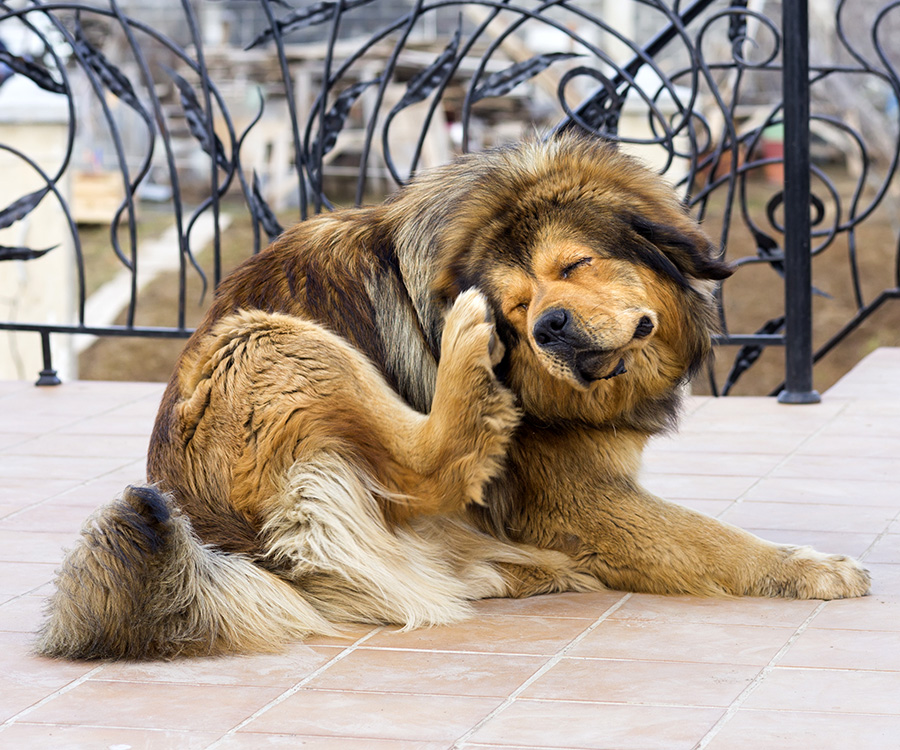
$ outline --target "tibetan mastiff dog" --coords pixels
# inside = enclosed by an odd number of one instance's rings
[[[709,355],[715,316],[711,289],[730,273],[666,183],[609,144],[586,136],[560,135],[462,158],[418,177],[384,204],[316,216],[295,226],[223,281],[205,320],[187,343],[164,395],[150,443],[147,485],[131,487],[92,517],[61,568],[37,649],[48,655],[87,658],[153,658],[271,650],[291,639],[338,632],[343,622],[394,623],[408,628],[454,622],[468,615],[469,600],[608,588],[668,594],[777,596],[826,599],[864,595],[869,575],[852,559],[774,543],[647,493],[637,482],[643,447],[651,436],[673,425],[684,382]]]

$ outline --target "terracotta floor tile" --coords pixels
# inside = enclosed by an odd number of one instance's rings
[[[846,459],[851,457],[874,458],[900,460],[900,436],[895,437],[848,435],[820,434],[807,439],[797,450],[798,456],[826,456]]]
[[[763,502],[744,502],[735,505],[722,515],[722,520],[745,528],[790,530],[789,529],[864,533],[868,532],[879,533],[885,530],[896,514],[894,509],[883,507],[859,506],[854,507],[840,506],[817,506],[806,504]]]
[[[131,459],[121,458],[73,457],[69,456],[57,457],[1,455],[0,460],[0,482],[10,478],[33,479],[37,480],[52,479],[85,479],[108,473],[125,465]]]
[[[0,632],[0,723],[29,707],[94,669],[96,664],[62,662],[31,655],[30,650],[33,637],[32,633]]]
[[[742,708],[781,710],[900,715],[900,672],[782,668],[776,668],[769,673],[743,704]]]
[[[900,735],[900,717],[865,715],[792,712],[781,711],[739,710],[725,725],[706,747],[706,750],[822,750],[886,750],[897,747],[897,740]]]
[[[794,634],[794,628],[774,627],[757,627],[711,623],[699,623],[639,621],[623,621],[610,619],[602,623],[574,647],[567,655],[600,658],[631,659],[765,666]]]
[[[282,688],[241,686],[135,683],[89,679],[29,713],[26,718],[30,723],[202,731],[214,731],[233,726],[244,720],[282,693]]]
[[[786,627],[796,627],[803,623],[818,606],[819,602],[749,597],[734,599],[721,599],[680,596],[660,596],[635,594],[611,616],[611,620],[647,620],[662,623],[676,622],[685,623],[710,623]]]
[[[812,622],[809,628],[820,629],[863,630],[890,631],[900,632],[900,597],[885,597],[877,595],[872,595],[864,598],[830,601],[825,606]]]
[[[0,380],[0,398],[5,398],[19,394],[36,386],[31,383],[23,380]]]
[[[90,750],[94,748],[108,750],[205,750],[221,733],[210,733],[183,731],[64,726],[23,723],[17,723],[0,731],[0,743],[5,747],[27,750],[42,748],[49,750]]]
[[[32,387],[23,391],[20,396],[35,404],[49,404],[56,408],[76,408],[87,400],[95,402],[94,408],[106,406],[107,408],[145,398],[153,394],[162,392],[164,384],[160,383],[125,381],[87,381],[69,380],[59,386],[42,388]]]
[[[142,419],[155,420],[157,414],[159,409],[165,386],[161,386],[158,393],[152,393],[140,399],[127,403],[115,408],[111,413],[116,416],[127,417],[137,417]]]
[[[61,563],[63,556],[63,546],[70,546],[74,540],[71,533],[59,533],[47,531],[38,531],[12,530],[4,526],[0,526],[0,561],[8,563],[14,563],[18,561],[28,563]]]
[[[891,438],[900,437],[900,424],[893,414],[882,412],[871,412],[867,414],[858,413],[854,414],[849,413],[829,424],[822,431],[822,435],[849,436],[855,435],[866,436],[876,435]]]
[[[686,708],[662,706],[616,705],[558,701],[517,700],[473,734],[470,739],[473,743],[496,744],[502,747],[516,744],[547,747],[612,748],[619,750],[676,750],[692,748],[720,717],[722,708]]]
[[[808,434],[825,427],[844,409],[844,404],[838,401],[832,402],[825,401],[816,405],[806,405],[801,409],[779,404],[773,399],[723,398],[707,406],[685,421],[685,425],[694,431],[723,432],[744,432],[750,429],[755,432],[780,432],[802,434]]]
[[[52,580],[57,564],[47,563],[4,562],[0,561],[0,602],[10,598],[34,592],[41,586]]]
[[[766,432],[750,430],[738,432],[725,432],[719,431],[713,434],[708,431],[694,429],[689,420],[686,425],[675,433],[651,441],[648,448],[649,454],[690,451],[702,454],[715,453],[786,455],[803,445],[807,435],[802,433]],[[747,427],[754,428],[751,423]]]
[[[506,697],[545,664],[545,657],[424,651],[381,650],[358,648],[331,666],[306,685],[312,689],[471,696]]]
[[[31,478],[26,479],[20,478],[4,478],[0,483],[0,502],[7,503],[14,503],[20,505],[30,505],[36,502],[57,496],[82,484],[82,480],[77,479],[59,480],[46,480]]]
[[[746,688],[759,672],[760,667],[719,664],[705,664],[674,662],[609,660],[564,658],[522,692],[521,698],[614,703],[677,705],[715,707],[726,707]]]
[[[644,458],[644,471],[648,473],[700,476],[757,476],[769,473],[783,460],[782,455],[773,455],[749,453],[727,453],[684,450],[653,454]]]
[[[626,595],[618,590],[588,593],[567,593],[537,596],[520,599],[488,599],[472,602],[473,606],[479,616],[511,615],[528,616],[563,617],[594,620],[620,601]]]
[[[231,735],[216,743],[213,750],[265,750],[270,749],[301,750],[447,750],[448,742],[437,742],[406,740],[388,740],[368,738],[334,737],[288,734],[265,734],[241,732]]]
[[[101,676],[103,680],[142,683],[174,683],[200,685],[230,685],[267,686],[285,688],[291,687],[343,651],[340,647],[320,646],[311,647],[304,644],[293,644],[278,654],[245,655],[160,662],[118,662],[105,665]]]
[[[60,426],[57,430],[62,435],[121,435],[126,436],[130,435],[148,437],[152,429],[154,419],[148,416],[128,416],[104,415],[84,419],[74,422],[70,422]]]
[[[669,502],[674,502],[682,506],[687,507],[709,516],[718,517],[733,505],[737,501],[731,500],[714,500],[710,499],[676,498],[668,497]]]
[[[123,481],[119,476],[111,478],[106,477],[82,484],[58,495],[53,498],[53,504],[61,506],[74,506],[80,508],[86,517],[91,510],[119,497],[129,484],[140,484],[144,479],[144,471],[134,473],[130,480]]]
[[[787,666],[816,668],[900,671],[900,637],[897,632],[824,629],[809,628],[798,637],[779,662],[779,666]]]
[[[865,566],[869,571],[872,577],[872,593],[876,595],[900,596],[900,564],[890,564],[872,563],[866,560]]]
[[[845,454],[842,460],[835,460],[834,456],[796,455],[790,457],[771,472],[772,477],[814,478],[819,479],[841,479],[861,482],[863,492],[866,481],[895,481],[900,478],[900,458],[896,455],[889,457],[863,457],[852,454]]]
[[[1,522],[12,514],[18,513],[32,504],[20,504],[4,503],[0,502],[0,522]]]
[[[818,505],[852,505],[900,507],[896,482],[867,481],[863,483],[853,480],[833,480],[809,478],[763,478],[748,491],[744,499],[750,501],[767,501],[799,503],[808,503]]]
[[[875,544],[872,549],[866,557],[866,563],[900,563],[900,534],[893,533],[886,535]]]
[[[877,532],[863,533],[850,533],[838,531],[797,530],[783,529],[755,528],[749,525],[742,528],[764,539],[774,543],[798,546],[810,546],[822,553],[846,555],[858,558],[869,549],[878,536]]]
[[[344,648],[354,645],[359,641],[373,633],[383,629],[379,626],[377,626],[355,623],[341,625],[341,634],[333,636],[313,636],[303,641],[303,645],[311,647],[324,646],[328,646]]]
[[[27,404],[16,404],[6,399],[3,404],[3,410],[0,416],[0,431],[7,433],[18,433],[31,436],[47,433],[69,426],[78,422],[82,417],[51,410],[45,412],[34,409]]]
[[[148,444],[147,436],[141,435],[84,435],[80,436],[55,434],[50,433],[17,444],[4,450],[3,454],[7,456],[25,456],[30,455],[52,457],[110,457],[141,458],[146,455]]]
[[[497,698],[324,691],[301,689],[255,719],[239,732],[323,735],[345,737],[452,742],[478,723],[502,702]]]
[[[711,729],[725,708],[814,611],[815,618],[709,744],[712,749],[739,748],[749,739],[754,749],[891,748],[886,739],[900,735],[892,701],[898,693],[900,608],[900,497],[894,465],[900,443],[900,393],[894,403],[827,398],[822,405],[794,410],[769,399],[688,399],[683,433],[653,442],[647,454],[646,482],[650,490],[712,515],[721,514],[778,543],[809,543],[824,551],[866,556],[875,578],[874,597],[825,603],[758,599],[717,600],[605,593],[477,602],[471,622],[402,634],[369,626],[352,627],[347,639],[323,638],[292,646],[282,655],[139,664],[85,664],[40,659],[27,653],[61,548],[72,544],[90,510],[117,497],[127,484],[143,481],[146,443],[163,388],[162,384],[73,383],[52,390],[0,383],[0,469],[0,523],[0,721],[52,695],[51,699],[0,732],[0,745],[27,748],[203,748],[335,657],[344,653],[306,686],[217,744],[219,750],[308,747],[320,750],[437,750],[452,745],[611,607],[622,605],[466,742],[466,749],[692,747]],[[854,371],[856,381],[894,383],[900,348],[892,368]],[[755,527],[740,520],[748,512],[757,520]]]
[[[39,433],[28,433],[21,429],[19,429],[14,432],[10,432],[0,431],[0,452],[11,455],[16,447],[23,443],[33,440]],[[11,426],[0,421],[0,425],[8,430]],[[0,404],[1,409],[3,404]]]
[[[81,528],[93,509],[61,503],[56,499],[49,501],[24,510],[11,518],[0,519],[0,533],[17,534],[22,535],[43,533],[55,539],[57,534],[64,538],[61,545],[71,547]],[[0,557],[2,557],[2,546],[0,546]]]
[[[366,646],[402,649],[415,649],[539,655],[554,655],[589,626],[587,621],[568,618],[525,617],[500,615],[492,617],[474,617],[460,624],[402,632],[392,629],[382,631],[366,642]]]
[[[34,633],[38,628],[42,620],[45,601],[44,597],[30,595],[28,596],[20,596],[0,604],[0,630],[28,633]]]
[[[676,500],[681,497],[688,498],[720,500],[734,500],[742,497],[757,480],[754,476],[689,476],[674,474],[646,473],[641,475],[641,484],[649,491],[661,497]]]

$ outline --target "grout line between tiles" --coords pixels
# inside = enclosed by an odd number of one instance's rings
[[[337,654],[320,667],[309,674],[294,685],[284,691],[245,719],[234,726],[208,746],[206,750],[213,750],[220,745],[223,741],[232,736],[256,719],[285,700],[293,695],[333,665],[347,657],[367,641],[382,631],[384,627],[379,627],[374,629]]]
[[[900,519],[900,510],[887,524],[885,527],[875,538],[857,559],[861,561],[864,561],[866,557],[890,532],[891,527]]]
[[[66,693],[85,682],[103,670],[106,665],[99,665],[78,678],[51,693],[35,703],[31,705],[5,720],[0,726],[0,733],[16,722],[57,697]]]
[[[51,503],[56,499],[65,494],[88,485],[107,476],[122,470],[128,466],[139,462],[146,463],[146,456],[142,459],[129,459],[123,464],[104,472],[91,477],[74,485],[14,511],[3,517],[3,521],[16,518],[20,515]],[[117,496],[105,499],[98,497],[97,508],[113,500]],[[146,484],[146,477],[135,480],[134,484]],[[120,493],[124,491],[129,482],[124,481]],[[85,519],[91,514],[88,510],[85,514]]]
[[[826,422],[816,429],[806,434],[804,438],[792,449],[783,454],[781,460],[779,461],[761,476],[757,477],[746,490],[742,493],[733,501],[733,505],[742,504],[747,496],[759,483],[768,478],[789,460],[797,455],[799,450],[812,439],[816,437],[827,429],[848,407],[849,401],[841,406]],[[788,410],[793,407],[787,406]]]
[[[814,619],[825,607],[826,602],[822,601],[810,614],[782,647],[744,690],[738,695],[725,712],[700,741],[694,746],[694,750],[703,750],[723,728],[755,690],[774,669],[787,651],[808,628]]]
[[[516,700],[521,693],[560,662],[565,655],[624,605],[634,594],[628,593],[603,613],[589,626],[553,656],[538,670],[514,690],[503,702],[456,740],[449,750],[458,750],[474,733],[507,708]]]

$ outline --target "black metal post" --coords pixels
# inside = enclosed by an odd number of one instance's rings
[[[794,404],[818,403],[822,398],[813,388],[812,377],[813,355],[812,346],[811,227],[810,219],[809,82],[808,0],[786,0],[782,4],[784,127],[784,159],[785,173],[784,196],[785,224],[785,307],[786,311],[785,352],[785,387],[778,397],[779,402]]]
[[[36,383],[37,386],[49,386],[58,385],[62,382],[57,375],[56,371],[52,366],[52,359],[50,343],[50,331],[41,331],[42,350],[43,360],[43,368],[40,373],[38,381]]]

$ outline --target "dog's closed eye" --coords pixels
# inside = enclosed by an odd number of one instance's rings
[[[567,265],[561,270],[560,275],[561,279],[566,279],[578,268],[588,265],[592,262],[592,258],[588,257],[583,257]]]

